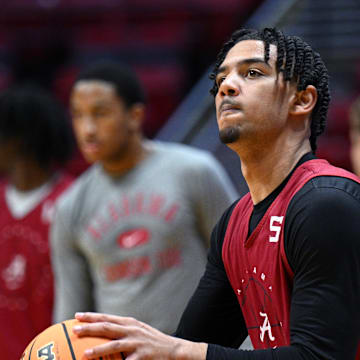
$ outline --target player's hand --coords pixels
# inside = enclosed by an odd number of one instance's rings
[[[97,313],[89,313],[75,313],[75,318],[82,322],[87,322],[88,324],[77,326],[73,328],[74,333],[80,336],[96,336],[105,337],[114,340],[104,344],[100,345],[86,351],[85,355],[90,359],[121,352],[125,355],[127,360],[172,360],[181,359],[202,360],[206,359],[207,344],[203,343],[195,343],[167,335],[148,325],[133,318]]]

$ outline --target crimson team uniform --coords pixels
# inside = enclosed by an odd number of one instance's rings
[[[7,336],[0,336],[1,359],[18,360],[23,350],[33,337],[46,328],[51,325],[51,321],[53,302],[53,278],[50,264],[48,238],[49,227],[52,217],[54,204],[59,195],[70,185],[72,178],[66,175],[60,175],[49,183],[43,186],[44,190],[42,198],[25,214],[20,217],[14,215],[8,203],[7,196],[10,187],[5,181],[0,184],[0,279],[0,318],[1,328],[0,333]]]
[[[180,322],[176,335],[187,339],[210,342],[207,360],[238,359],[354,359],[356,343],[352,334],[359,333],[360,275],[360,179],[347,171],[331,166],[324,160],[316,159],[308,153],[300,161],[295,169],[274,192],[254,207],[249,193],[230,207],[214,229],[206,271]],[[241,344],[248,334],[256,351],[248,352],[235,349]],[[200,300],[205,297],[209,300],[205,304]],[[210,309],[212,316],[207,320]]]

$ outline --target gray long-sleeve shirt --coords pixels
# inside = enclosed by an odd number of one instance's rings
[[[51,231],[52,259],[55,277],[55,299],[54,322],[74,317],[76,311],[96,311],[135,317],[167,333],[173,332],[189,298],[193,292],[204,270],[207,244],[213,227],[222,213],[238,196],[224,170],[214,158],[206,152],[177,144],[149,142],[151,151],[147,158],[127,173],[119,177],[111,177],[104,172],[100,164],[94,165],[79,178],[59,203]]]

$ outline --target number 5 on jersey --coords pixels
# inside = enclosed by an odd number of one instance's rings
[[[280,234],[281,230],[281,225],[283,221],[284,216],[271,216],[270,221],[270,230],[271,232],[275,232],[275,236],[269,236],[269,242],[273,242],[275,243],[279,241]]]

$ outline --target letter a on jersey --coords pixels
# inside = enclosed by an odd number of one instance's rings
[[[264,341],[264,337],[266,332],[267,332],[270,340],[274,342],[275,338],[272,334],[271,325],[268,318],[268,315],[265,313],[260,312],[260,316],[263,317],[264,317],[264,322],[262,326],[260,326],[260,339],[263,343]]]
[[[52,348],[54,345],[54,343],[53,342],[44,346],[38,350],[37,355],[38,359],[45,360],[54,360],[56,359],[55,355],[52,350]]]

